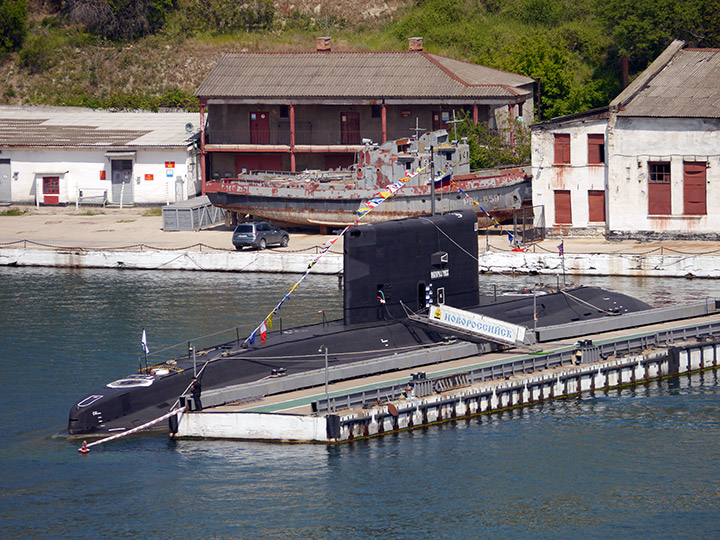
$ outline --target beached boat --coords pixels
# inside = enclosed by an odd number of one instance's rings
[[[468,208],[472,199],[481,205],[473,207],[482,226],[493,223],[487,215],[500,222],[512,219],[514,209],[531,205],[531,178],[527,167],[515,167],[471,171],[469,146],[465,140],[451,141],[446,130],[439,130],[414,138],[394,140],[377,146],[367,142],[364,150],[358,153],[356,164],[351,170],[289,172],[241,172],[237,178],[214,178],[205,182],[205,192],[214,205],[251,218],[269,220],[281,226],[317,228],[324,232],[333,227],[343,227],[354,222],[361,204],[370,199],[380,190],[418,168],[423,168],[423,172],[414,177],[391,199],[367,216],[364,222],[378,222],[424,214],[430,210],[433,188],[435,193],[435,211],[441,213]]]

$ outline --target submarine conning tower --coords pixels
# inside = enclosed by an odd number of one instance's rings
[[[414,312],[424,309],[428,303],[447,304],[461,309],[477,305],[479,296],[477,216],[473,210],[461,210],[433,216],[427,215],[360,226],[352,229],[344,236],[344,321],[346,325],[406,318],[406,313],[401,303]]]

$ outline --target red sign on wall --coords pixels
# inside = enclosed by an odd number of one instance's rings
[[[154,175],[152,174],[145,174],[145,181],[153,181],[154,179]]]
[[[175,168],[175,162],[169,161],[170,162],[165,162],[165,167],[166,169],[171,168]]]
[[[99,170],[99,179],[102,180],[106,180],[106,172],[105,170],[101,170],[100,172]]]

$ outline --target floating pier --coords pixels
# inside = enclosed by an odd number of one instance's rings
[[[322,386],[261,398],[252,398],[200,411],[191,411],[179,414],[177,424],[171,426],[171,436],[179,438],[204,438],[336,444],[483,414],[488,414],[549,400],[596,392],[720,367],[720,315],[716,314],[688,320],[661,323],[640,329],[622,330],[583,338],[573,343],[554,342],[543,345],[551,350],[542,354],[519,355],[511,353],[498,353],[472,357],[425,367],[425,371],[389,373],[333,384],[326,395]]]

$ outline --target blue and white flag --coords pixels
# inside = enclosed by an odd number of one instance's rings
[[[147,345],[147,341],[146,332],[144,328],[143,328],[141,341],[141,345],[143,350],[145,354],[149,354],[150,353],[149,349]]]

